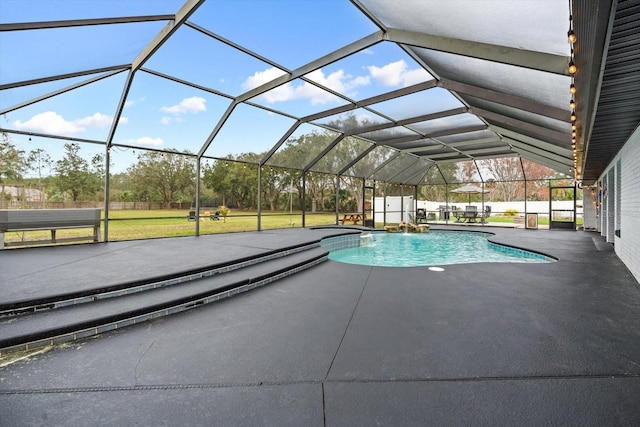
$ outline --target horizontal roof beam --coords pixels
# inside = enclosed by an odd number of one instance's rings
[[[176,15],[170,14],[168,15],[152,15],[146,16],[124,17],[103,18],[85,19],[68,20],[48,21],[36,22],[16,23],[0,24],[0,32],[11,31],[34,30],[62,28],[85,26],[118,24],[173,20]]]
[[[536,135],[546,140],[553,140],[560,144],[568,144],[571,139],[571,134],[568,132],[564,133],[536,125],[522,120],[516,119],[487,110],[475,107],[470,108],[470,112],[490,122],[497,122],[503,127],[508,126],[514,128],[519,132],[525,133],[526,132]]]
[[[427,155],[421,156],[430,159],[449,158],[453,156],[467,157],[468,160],[468,156],[466,156],[462,153],[458,151],[452,150],[452,151],[444,153],[440,153],[431,155]]]
[[[12,106],[0,111],[0,116],[8,113],[42,101],[73,90],[90,84],[118,74],[125,70],[123,69],[113,71],[101,74],[92,78],[83,81],[43,95]]]
[[[397,43],[475,58],[547,72],[562,75],[569,75],[568,68],[571,57],[541,52],[522,49],[513,47],[483,43],[475,41],[452,38],[393,28],[388,28],[385,34],[386,39]]]
[[[519,157],[519,153],[515,152],[511,151],[513,152],[505,153],[497,153],[485,155],[478,155],[473,157],[473,160],[477,161],[478,160],[495,159],[500,158]]]
[[[14,134],[21,135],[54,139],[61,140],[71,141],[76,142],[84,142],[94,144],[102,145],[106,145],[105,141],[73,137],[58,135],[49,134],[37,132],[29,131],[24,131],[12,129],[8,129],[0,128],[0,133]]]
[[[451,135],[462,134],[477,131],[486,130],[488,125],[482,124],[480,125],[473,125],[462,127],[438,131],[423,135],[424,138],[434,138]]]
[[[492,155],[502,154],[506,152],[512,152],[511,148],[507,145],[503,146],[491,147],[485,148],[472,150],[462,151],[463,154],[471,156],[475,158],[481,155],[494,153]]]
[[[572,153],[567,143],[567,148],[562,147],[549,142],[520,133],[491,123],[490,129],[504,137],[521,141],[531,146],[540,148],[546,151],[552,152],[564,157],[569,157]]]
[[[510,138],[505,138],[506,141],[510,143],[512,147],[517,150],[524,150],[531,153],[544,158],[563,164],[572,165],[573,161],[571,157],[565,156],[550,152],[535,146],[530,145],[518,140]]]
[[[460,94],[464,94],[472,96],[533,113],[565,122],[570,122],[570,111],[546,105],[520,97],[480,87],[443,78],[439,80],[438,85],[440,87]]]
[[[513,148],[520,154],[520,156],[537,163],[555,170],[561,173],[568,174],[572,173],[573,169],[573,164],[569,165],[562,163],[554,161],[546,157],[538,155],[529,151],[522,149],[517,149]]]
[[[373,104],[386,101],[421,91],[436,87],[437,83],[434,79],[421,83],[388,92],[373,97],[367,98],[355,103],[337,107],[314,114],[300,118],[304,122],[309,122],[323,118],[353,110],[358,108],[362,108]]]
[[[423,115],[401,120],[395,122],[383,123],[362,128],[355,129],[345,132],[347,136],[360,134],[380,130],[422,122],[436,119],[461,114],[467,112],[466,106],[454,109],[448,110],[430,114]]]
[[[88,75],[116,71],[121,71],[129,69],[132,65],[128,64],[122,64],[124,65],[119,65],[86,70],[75,72],[39,78],[0,85],[0,90],[11,89],[26,86],[71,78],[80,77]]]
[[[457,148],[466,146],[470,145],[483,144],[503,142],[502,138],[493,137],[488,138],[484,138],[472,140],[459,141],[455,142],[446,143],[447,146]]]

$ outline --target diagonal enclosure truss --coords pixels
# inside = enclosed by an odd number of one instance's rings
[[[574,78],[568,71],[570,63],[598,62],[604,53],[591,48],[602,43],[608,33],[602,31],[575,50],[565,39],[571,16],[582,20],[576,27],[595,20],[599,25],[613,17],[613,6],[599,10],[597,16],[586,17],[575,8],[586,7],[583,3],[524,1],[517,4],[447,1],[398,3],[379,0],[345,0],[343,6],[350,11],[363,29],[336,48],[321,51],[298,65],[269,54],[271,49],[256,49],[252,40],[262,37],[249,27],[227,34],[225,24],[216,20],[216,4],[210,0],[185,0],[170,13],[152,10],[147,16],[125,15],[114,9],[112,15],[81,19],[33,20],[0,23],[0,38],[7,38],[0,56],[1,63],[11,63],[13,58],[6,53],[12,37],[46,32],[117,28],[126,29],[161,24],[140,46],[131,46],[121,57],[114,55],[110,64],[77,63],[50,74],[47,66],[26,77],[6,72],[0,80],[0,97],[13,100],[0,104],[0,113],[11,117],[0,128],[10,134],[103,144],[108,157],[110,147],[149,149],[127,137],[127,106],[134,104],[151,79],[173,89],[186,99],[206,101],[210,117],[197,123],[203,133],[184,142],[175,136],[176,150],[194,153],[199,164],[204,159],[235,158],[241,154],[256,153],[250,162],[263,166],[306,125],[332,136],[312,157],[287,167],[307,173],[322,164],[323,172],[337,175],[346,174],[364,179],[374,179],[387,167],[404,168],[382,174],[386,183],[413,184],[429,178],[428,170],[442,163],[517,156],[553,169],[561,174],[580,180],[600,78]],[[25,127],[39,105],[125,74],[115,102],[109,106],[110,130],[101,137],[74,135],[52,129],[30,129]],[[246,81],[232,90],[215,80],[194,81],[178,64],[163,65],[169,43],[184,38],[193,54],[186,68],[224,67],[226,56],[207,58],[210,52],[229,52],[255,68],[245,70]],[[352,81],[352,86],[337,84],[329,78],[347,70],[370,70],[369,83],[391,64],[401,64],[414,79],[365,89],[364,79]],[[265,119],[245,126],[271,128],[266,120],[279,121],[272,132],[254,132],[242,140],[232,138],[234,119],[242,114]],[[323,158],[338,152],[353,137],[364,144],[330,171]],[[373,170],[356,166],[380,150],[385,161]],[[290,18],[313,23],[314,9],[326,6],[309,2],[307,12]],[[386,51],[386,62],[362,65],[369,54]],[[308,104],[292,101],[287,106],[282,97],[310,94]],[[578,85],[577,110],[570,107],[569,85]],[[178,107],[162,106],[171,115],[162,118],[179,124]],[[286,28],[269,28],[284,40]],[[154,150],[164,151],[165,146],[153,146]]]

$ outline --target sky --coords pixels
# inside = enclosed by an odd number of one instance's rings
[[[197,153],[228,109],[234,97],[377,31],[377,27],[347,0],[250,0],[220,1],[208,0],[190,18],[190,22],[254,53],[264,61],[184,25],[143,65],[147,69],[195,84],[191,87],[144,71],[136,73],[113,139],[113,143],[145,148],[187,150]],[[167,22],[153,22],[78,27],[25,31],[0,32],[0,85],[45,77],[131,63]],[[0,91],[0,127],[34,133],[64,136],[100,142],[107,140],[127,76],[127,71],[102,73]],[[345,104],[345,100],[302,80],[295,80],[250,100],[268,110],[244,104],[237,106],[216,135],[204,155],[216,157],[269,150],[295,122],[297,118]],[[430,75],[394,44],[383,42],[310,73],[306,77],[354,100],[358,100],[432,79]],[[0,0],[0,23],[168,14],[175,13],[182,4],[182,0]],[[61,157],[66,141],[43,137],[12,134],[11,139],[24,151],[44,148],[55,161]],[[116,148],[111,152],[115,172],[122,172],[135,161],[135,148]],[[20,108],[15,107],[34,98],[96,78],[92,83]],[[432,91],[429,96],[451,108],[462,105],[444,90]],[[105,151],[101,144],[82,144],[81,154],[88,158]],[[389,101],[379,109],[397,113],[398,106]],[[310,131],[308,126],[298,132]]]

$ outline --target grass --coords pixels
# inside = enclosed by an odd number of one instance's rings
[[[196,221],[188,221],[188,211],[172,210],[111,210],[109,214],[108,232],[110,241],[143,239],[163,237],[194,236],[196,232]],[[258,230],[258,221],[257,212],[231,212],[226,219],[221,217],[219,221],[213,221],[203,214],[199,222],[200,235],[252,231]],[[268,212],[261,217],[261,226],[263,230],[295,227],[300,228],[302,224],[302,216],[300,212],[295,212],[291,214],[283,212]],[[26,242],[50,239],[50,232],[46,230],[21,232],[5,232],[5,241],[9,243]],[[305,226],[311,226],[335,224],[335,213],[306,214],[306,216]],[[88,237],[86,241],[91,241],[91,228],[61,229],[57,231],[57,239]]]
[[[188,221],[188,211],[174,210],[110,210],[109,214],[110,220],[108,224],[109,240],[114,241],[132,240],[165,237],[194,236],[196,232],[196,221]],[[258,217],[255,211],[244,212],[232,211],[226,219],[221,217],[219,221],[211,221],[203,212],[199,224],[200,235],[253,231],[258,230]],[[261,225],[262,230],[302,227],[302,217],[301,212],[268,212],[262,214]],[[21,232],[5,232],[5,241],[9,243],[18,242],[32,242],[50,238],[50,232],[45,230]],[[306,214],[305,226],[331,225],[335,223],[336,218],[333,212],[324,213]],[[84,229],[61,229],[57,231],[57,239],[87,237],[87,241],[91,241],[91,228]],[[487,219],[491,223],[499,223],[512,224],[514,216],[492,216]],[[548,217],[539,216],[539,225],[549,225]],[[582,218],[578,218],[578,224],[582,224]]]

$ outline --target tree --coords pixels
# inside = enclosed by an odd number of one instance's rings
[[[293,167],[299,170],[307,167],[321,151],[337,138],[337,134],[326,130],[322,132],[312,132],[286,141],[283,148],[273,155],[272,163],[277,165]],[[319,207],[323,205],[322,200],[327,184],[327,176],[310,174],[305,175],[305,195],[311,202],[311,210],[315,213]],[[283,184],[288,188],[289,184],[296,187],[300,206],[302,202],[302,180],[298,177],[294,179],[290,173]],[[326,156],[330,158],[334,156],[336,152],[329,152]]]
[[[8,180],[18,181],[22,179],[28,165],[24,155],[24,151],[18,150],[9,136],[3,131],[0,136],[0,183],[4,183]]]
[[[253,153],[247,154],[242,154],[235,158],[231,156],[224,160],[217,160],[210,166],[205,165],[203,168],[203,176],[202,181],[205,187],[213,191],[218,197],[222,199],[222,204],[238,209],[254,208],[257,201],[257,185],[258,181],[257,164],[261,156]]]
[[[261,175],[262,189],[262,195],[272,211],[276,210],[280,194],[287,188],[287,182],[291,182],[286,179],[285,169],[263,166]]]
[[[42,175],[43,169],[48,170],[51,174],[51,169],[53,162],[50,156],[45,150],[39,148],[29,152],[27,159],[28,167],[31,171],[37,172],[37,187],[40,192],[40,201],[44,203],[44,194],[42,182]]]
[[[457,174],[458,182],[464,183],[465,182],[479,182],[480,178],[478,173],[478,169],[474,161],[463,161],[456,163],[458,170]]]
[[[499,158],[483,160],[480,161],[480,167],[486,170],[490,176],[494,179],[495,183],[492,184],[491,195],[492,199],[498,201],[505,201],[524,200],[523,172],[519,157],[506,157],[504,158]]]
[[[88,161],[79,155],[80,147],[77,143],[68,143],[64,145],[65,153],[62,159],[56,162],[56,175],[54,179],[54,185],[61,193],[70,195],[73,201],[77,201],[83,196],[92,196],[99,190],[102,182],[99,173],[90,169]]]
[[[548,200],[549,196],[549,188],[548,179],[552,179],[558,175],[554,170],[523,158],[524,174],[527,180],[527,196],[529,200]]]
[[[448,187],[445,183],[451,183],[456,182],[457,164],[453,162],[445,162],[432,166],[426,174],[425,179],[426,185],[422,186],[421,195],[425,200],[434,201],[445,202],[447,195],[447,191]]]
[[[53,164],[52,160],[48,153],[44,150],[39,148],[29,152],[27,159],[29,169],[37,173],[39,184],[42,178],[43,170],[49,170],[49,174]]]
[[[311,212],[314,213],[325,210],[325,201],[331,189],[335,192],[333,183],[334,182],[329,175],[321,173],[308,172],[305,177],[305,188],[311,203]],[[335,204],[335,200],[333,200],[333,204]]]
[[[171,202],[191,201],[195,192],[195,160],[192,154],[187,151],[181,153],[176,151],[162,152],[154,152],[150,151],[139,154],[137,163],[126,170],[130,176],[132,189],[136,195],[138,200],[148,200],[162,202],[169,208]]]
[[[387,151],[378,147],[369,153],[353,165],[346,174],[341,176],[342,183],[343,181],[347,190],[351,192],[356,204],[355,208],[359,212],[364,212],[363,199],[363,179],[369,175],[389,157]],[[357,138],[347,137],[337,145],[335,149],[331,151],[332,158],[328,159],[331,163],[332,171],[338,171],[348,164],[345,160],[349,161],[356,158],[372,145],[368,142]]]

